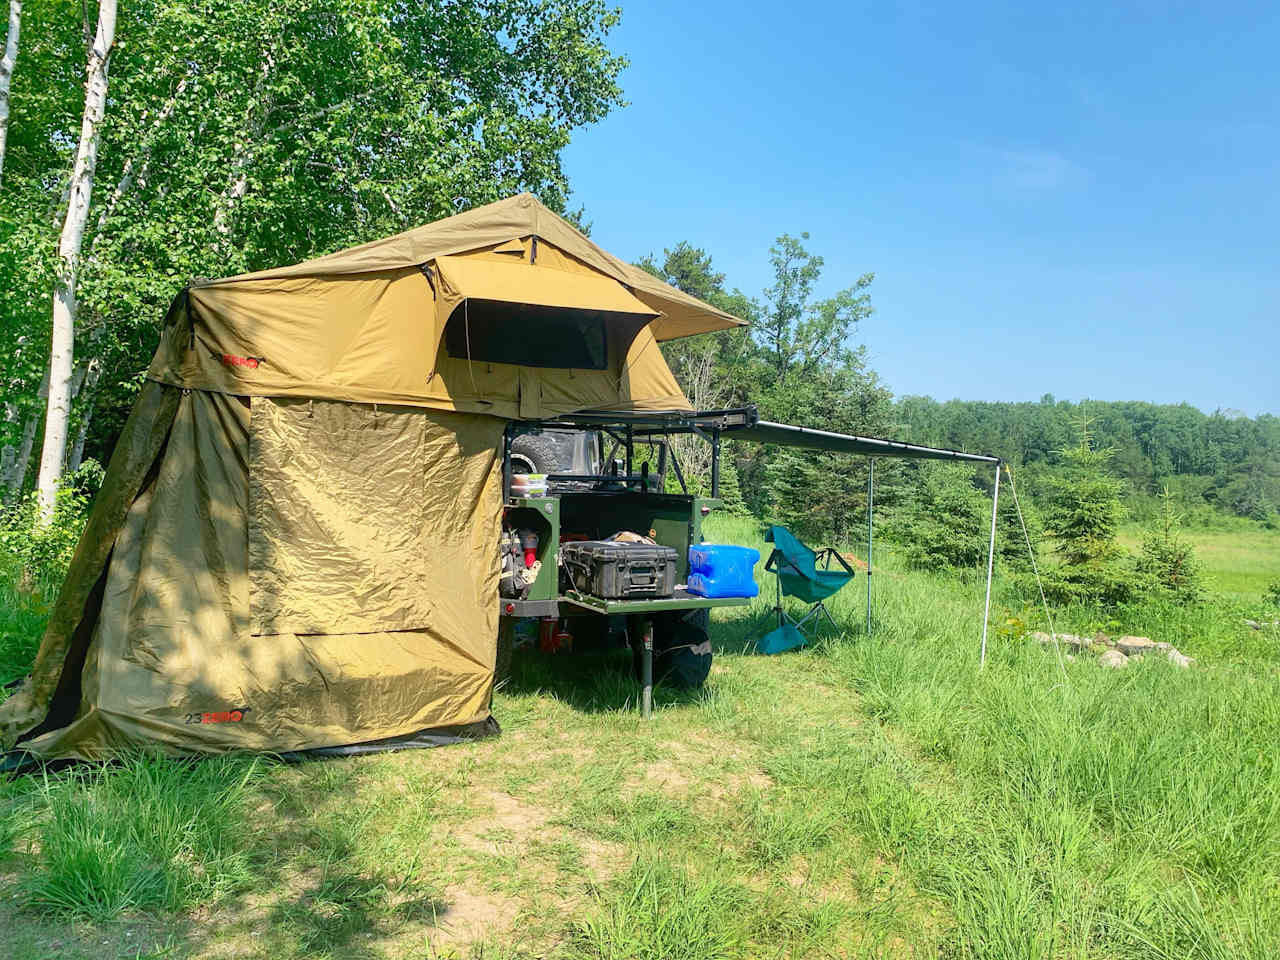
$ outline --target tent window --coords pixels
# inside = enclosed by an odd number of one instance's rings
[[[476,299],[469,299],[454,310],[446,326],[444,339],[448,354],[454,358],[537,367],[568,368],[603,370],[608,366],[606,323],[638,319],[628,314]]]

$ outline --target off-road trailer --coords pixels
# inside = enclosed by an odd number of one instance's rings
[[[504,432],[502,459],[505,524],[533,529],[538,535],[539,572],[523,598],[500,598],[499,674],[508,665],[517,621],[526,618],[626,617],[628,637],[638,658],[643,716],[651,714],[655,646],[660,654],[672,643],[671,631],[679,625],[685,641],[700,632],[704,643],[710,608],[748,605],[749,598],[709,598],[690,594],[686,588],[689,546],[703,542],[703,520],[720,505],[721,440],[726,436],[762,443],[864,455],[999,463],[994,457],[761,421],[755,406],[713,410],[642,412],[583,412],[542,421],[511,421]],[[563,532],[602,539],[620,530],[637,531],[677,551],[676,589],[668,597],[605,599],[564,584],[559,565]],[[531,464],[517,449],[521,437],[553,436],[574,463],[597,467],[583,472],[549,472],[546,496],[513,496],[512,478]],[[674,435],[697,435],[710,445],[710,497],[694,496],[668,438]],[[868,554],[870,558],[870,506],[874,493],[874,472],[868,471]],[[658,462],[637,464],[637,446],[648,447]],[[682,492],[666,493],[668,469]],[[870,567],[868,563],[868,615],[870,611]],[[594,457],[583,454],[588,446],[595,446]],[[572,437],[586,438],[586,445],[572,441]]]
[[[523,598],[500,598],[499,671],[508,663],[518,620],[528,618],[625,617],[628,637],[638,654],[642,713],[647,717],[651,714],[655,639],[660,653],[671,647],[677,628],[686,640],[700,632],[709,654],[705,613],[712,608],[749,604],[749,598],[710,598],[690,594],[686,588],[689,546],[702,542],[703,520],[722,503],[719,498],[721,435],[726,431],[754,425],[759,419],[754,406],[725,410],[642,413],[589,412],[542,421],[513,421],[505,430],[502,459],[505,525],[531,529],[537,533],[539,572]],[[676,551],[676,587],[670,596],[617,599],[591,595],[561,581],[560,554],[563,532],[601,540],[620,530],[637,531]],[[512,478],[522,468],[520,452],[512,452],[518,438],[556,433],[562,450],[574,446],[564,440],[569,431],[586,436],[597,448],[590,472],[550,473],[548,495],[529,497],[512,495]],[[710,497],[691,495],[682,467],[666,439],[679,434],[703,436],[711,446]],[[636,462],[638,446],[649,447],[658,462]],[[681,489],[679,493],[665,492],[668,468]]]

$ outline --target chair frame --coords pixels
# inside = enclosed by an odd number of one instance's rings
[[[838,632],[839,628],[825,605],[825,598],[812,604],[800,619],[793,618],[784,608],[782,603],[781,576],[785,566],[799,576],[805,576],[802,572],[786,559],[782,551],[775,547],[765,565],[765,571],[775,573],[776,593],[776,604],[774,609],[777,615],[779,628],[788,622],[807,637],[804,625],[820,615],[824,617]],[[815,570],[821,561],[823,570],[830,570],[831,559],[835,559],[852,577],[856,577],[856,572],[833,546],[814,551]]]

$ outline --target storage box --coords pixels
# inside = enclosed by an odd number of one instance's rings
[[[609,541],[584,541],[561,543],[560,556],[564,571],[573,588],[582,593],[606,599],[623,599],[672,596],[675,588],[677,551],[667,546]]]

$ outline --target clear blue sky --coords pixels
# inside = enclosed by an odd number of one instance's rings
[[[1280,414],[1280,5],[1145,3],[923,5],[622,0],[623,18],[611,45],[632,59],[622,81],[631,105],[579,134],[565,156],[576,204],[584,205],[597,242],[629,260],[685,240],[707,249],[730,284],[756,296],[768,280],[767,248],[778,233],[809,231],[811,249],[825,257],[824,295],[873,270],[876,313],[856,334],[894,393],[970,399],[1139,399]]]

